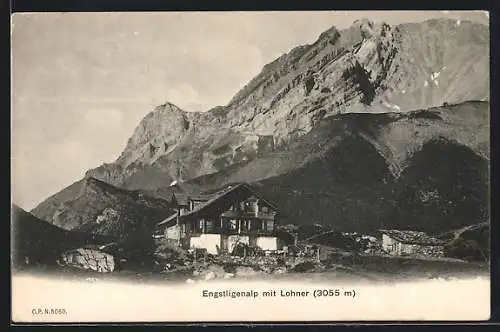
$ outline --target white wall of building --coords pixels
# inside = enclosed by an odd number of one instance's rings
[[[256,246],[260,247],[263,250],[278,250],[278,241],[277,237],[266,237],[262,236],[256,238]]]
[[[218,248],[221,248],[222,243],[220,234],[202,234],[199,236],[190,238],[190,248],[206,249],[208,253],[214,255],[218,254]]]

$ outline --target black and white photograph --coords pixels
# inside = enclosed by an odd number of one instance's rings
[[[161,12],[79,12],[15,13],[11,18],[11,195],[12,199],[11,232],[12,320],[18,322],[267,322],[299,321],[486,320],[490,314],[490,33],[488,11],[323,11]]]

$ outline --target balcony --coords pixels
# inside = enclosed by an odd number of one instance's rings
[[[254,230],[241,230],[241,232],[238,232],[238,230],[222,229],[218,228],[220,229],[208,230],[204,232],[197,230],[193,232],[189,233],[189,236],[198,236],[202,234],[211,234],[232,235],[238,235],[259,236],[275,236],[275,235],[274,231]]]
[[[257,211],[259,212],[251,211],[227,211],[220,215],[222,217],[236,219],[243,219],[247,218],[252,219],[254,218],[268,220],[274,220],[275,218],[275,213],[271,212],[267,212]]]

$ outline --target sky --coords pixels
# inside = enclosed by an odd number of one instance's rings
[[[254,12],[56,13],[13,14],[11,29],[12,66],[11,151],[12,183],[12,201],[29,211],[46,198],[83,177],[86,170],[116,160],[141,119],[155,107],[168,101],[187,111],[205,111],[215,106],[227,104],[234,94],[260,72],[263,66],[296,46],[315,42],[320,33],[333,26],[342,29],[349,27],[354,20],[362,18],[394,24],[420,21],[437,17],[468,19],[488,24],[488,12],[425,11],[419,12],[370,11],[354,12],[318,11],[314,12]]]

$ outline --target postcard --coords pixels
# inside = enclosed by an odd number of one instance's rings
[[[245,11],[239,12],[123,12],[17,13],[12,16],[12,111],[11,136],[12,196],[11,231],[12,319],[14,323],[55,323],[158,322],[167,323],[425,321],[487,320],[490,315],[490,59],[489,15],[482,11]]]

